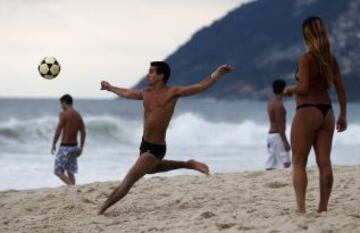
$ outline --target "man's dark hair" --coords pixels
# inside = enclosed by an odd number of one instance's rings
[[[73,103],[73,98],[68,94],[63,95],[60,99],[60,102],[63,103],[70,105],[74,104]]]
[[[171,70],[170,72],[170,67],[166,62],[158,61],[154,61],[150,63],[151,65],[152,66],[156,68],[157,75],[158,74],[163,74],[164,76],[163,80],[165,84],[167,83],[170,76]]]
[[[273,91],[276,94],[281,94],[285,88],[286,87],[286,83],[285,81],[281,79],[276,79],[278,80],[274,80],[272,85]]]

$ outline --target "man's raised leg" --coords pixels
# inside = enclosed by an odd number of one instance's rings
[[[154,156],[149,153],[145,153],[140,156],[121,183],[112,193],[101,208],[98,214],[102,214],[111,206],[123,198],[129,191],[134,184],[141,178],[150,171],[154,169],[159,163],[160,161]]]
[[[207,165],[198,161],[194,160],[183,161],[163,160],[161,160],[157,166],[151,171],[148,173],[151,174],[165,172],[172,170],[181,169],[189,169],[198,171],[205,174],[205,175],[209,175],[209,169]]]

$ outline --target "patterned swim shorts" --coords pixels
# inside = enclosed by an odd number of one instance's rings
[[[56,155],[55,162],[55,167],[54,172],[57,173],[64,173],[64,171],[68,171],[67,172],[72,174],[77,173],[78,168],[77,165],[77,156],[79,152],[80,148],[76,146],[65,146],[61,145],[58,150]]]

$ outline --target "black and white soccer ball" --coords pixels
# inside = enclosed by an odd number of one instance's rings
[[[38,65],[38,70],[41,76],[46,79],[53,79],[57,77],[60,72],[61,68],[60,65],[56,59],[57,58],[51,57],[45,57],[41,62],[39,66]]]

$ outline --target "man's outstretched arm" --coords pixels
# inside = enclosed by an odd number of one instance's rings
[[[106,90],[112,92],[117,95],[124,98],[137,100],[141,100],[143,99],[141,91],[137,91],[129,89],[112,86],[111,84],[105,81],[102,81],[101,84],[101,90]]]
[[[175,87],[175,94],[182,97],[195,95],[202,92],[206,90],[210,87],[215,84],[217,80],[221,79],[224,75],[230,72],[231,72],[232,68],[228,65],[223,65],[219,67],[210,75],[210,77],[201,81],[200,83],[188,86],[182,87]]]

